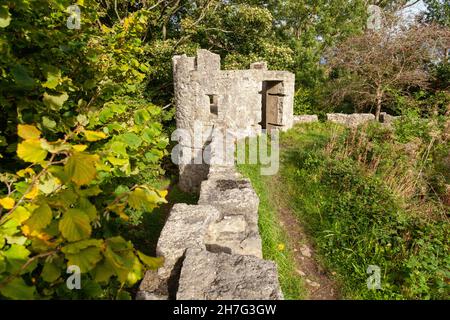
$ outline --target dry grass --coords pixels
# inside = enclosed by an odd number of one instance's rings
[[[368,176],[379,175],[397,199],[404,203],[405,209],[413,214],[428,218],[441,218],[444,207],[450,200],[446,198],[448,192],[443,196],[437,194],[424,171],[430,159],[433,148],[439,143],[448,143],[449,134],[445,130],[432,132],[430,141],[426,144],[421,138],[416,138],[406,143],[397,142],[391,129],[385,129],[383,137],[385,141],[376,141],[369,135],[370,125],[366,125],[356,128],[349,128],[342,143],[342,132],[333,129],[329,140],[324,149],[325,154],[338,160],[343,160],[347,158],[353,158]],[[450,155],[448,160],[450,164]]]

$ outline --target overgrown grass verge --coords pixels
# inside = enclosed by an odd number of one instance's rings
[[[313,240],[319,256],[327,267],[336,273],[336,279],[342,286],[343,298],[356,299],[449,299],[448,281],[450,268],[448,207],[444,207],[438,193],[441,183],[446,183],[446,171],[437,170],[441,155],[448,152],[448,143],[440,132],[436,132],[437,123],[433,123],[433,132],[427,131],[429,127],[408,126],[407,122],[397,126],[396,131],[374,126],[352,130],[329,124],[317,124],[301,125],[281,136],[282,149],[280,174],[292,209],[305,226]],[[381,290],[368,290],[367,285],[367,269],[371,264],[380,268]]]

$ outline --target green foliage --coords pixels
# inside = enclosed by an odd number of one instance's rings
[[[318,95],[317,90],[301,87],[295,92],[294,99],[294,114],[300,115],[305,114],[316,114],[318,110],[317,101]]]
[[[444,215],[449,214],[429,184],[434,177],[442,175],[428,159],[433,158],[439,144],[445,144],[448,152],[449,141],[438,137],[438,133],[430,133],[439,126],[430,126],[427,132],[439,141],[430,148],[430,141],[421,133],[417,134],[414,140],[403,141],[401,133],[394,134],[389,130],[376,126],[354,131],[337,126],[327,127],[322,124],[301,125],[282,136],[281,142],[286,148],[282,154],[281,175],[294,210],[306,225],[315,242],[318,253],[329,269],[336,272],[336,279],[341,283],[344,295],[348,298],[381,299],[448,299],[449,288],[446,280],[449,275],[448,245],[448,222]],[[382,290],[368,290],[366,286],[367,275],[366,270],[369,265],[378,265],[381,269],[381,280]],[[420,171],[427,173],[417,180]],[[428,179],[428,183],[422,183],[422,179]],[[410,141],[415,141],[414,148]]]
[[[67,8],[73,2],[62,0],[41,0],[36,1],[8,1],[1,7],[0,104],[3,115],[0,126],[0,153],[2,158],[0,198],[0,295],[13,299],[46,298],[128,298],[122,289],[134,285],[148,268],[155,268],[161,263],[160,259],[148,257],[134,248],[133,244],[118,233],[111,232],[116,224],[126,223],[135,216],[151,212],[165,201],[166,191],[147,183],[162,174],[161,161],[167,152],[168,139],[161,122],[167,119],[165,112],[144,96],[150,65],[144,54],[148,49],[148,44],[143,43],[148,23],[148,10],[133,11],[120,21],[111,21],[105,8],[96,1],[78,1],[82,14],[81,30],[66,28]],[[66,269],[69,265],[78,265],[82,273],[82,290],[78,292],[69,291],[65,285]]]
[[[427,22],[435,22],[448,27],[450,26],[450,3],[446,0],[423,0],[427,8],[427,12],[425,16]]]
[[[366,13],[367,6],[365,2],[360,0],[350,1],[320,1],[308,0],[302,1],[292,0],[276,9],[275,19],[280,22],[278,30],[285,39],[290,42],[290,46],[294,51],[294,69],[298,85],[310,88],[314,88],[322,85],[326,78],[325,77],[322,61],[325,49],[352,35],[360,33],[363,29],[366,23],[367,11]]]

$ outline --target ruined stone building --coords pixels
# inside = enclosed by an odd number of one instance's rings
[[[294,75],[288,72],[268,71],[264,63],[254,63],[249,71],[220,71],[220,57],[205,50],[199,50],[196,57],[174,56],[174,75],[177,130],[185,133],[176,135],[180,148],[176,160],[183,157],[183,163],[177,162],[180,169],[180,187],[186,191],[199,193],[198,205],[191,205],[178,203],[173,206],[159,238],[156,250],[157,256],[164,257],[164,265],[157,270],[147,271],[140,285],[137,299],[153,300],[160,299],[266,300],[284,299],[279,283],[277,266],[274,262],[263,259],[262,241],[258,230],[258,219],[259,199],[248,178],[243,177],[235,168],[234,157],[230,161],[212,161],[223,160],[224,154],[217,154],[224,132],[231,137],[231,154],[234,156],[234,140],[258,134],[264,129],[284,130],[292,126],[293,114]],[[209,148],[210,163],[203,162],[203,151]]]
[[[294,74],[284,71],[269,71],[265,62],[257,62],[252,64],[249,70],[221,70],[220,63],[220,56],[212,53],[207,50],[197,50],[197,57],[177,56],[173,57],[174,73],[174,89],[176,106],[177,110],[176,115],[177,129],[182,129],[188,133],[188,137],[179,141],[188,157],[180,166],[180,187],[185,191],[198,191],[201,181],[206,179],[208,172],[208,165],[203,163],[194,163],[194,159],[201,157],[211,138],[211,134],[217,129],[226,129],[230,132],[236,132],[235,138],[241,138],[258,134],[265,129],[269,130],[274,129],[285,130],[291,128],[293,124],[293,103],[295,78]],[[196,125],[202,127],[203,133],[200,138],[198,133],[194,134]]]

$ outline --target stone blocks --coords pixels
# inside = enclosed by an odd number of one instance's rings
[[[331,113],[326,115],[328,121],[345,125],[351,127],[355,127],[362,124],[372,121],[375,121],[375,117],[373,114],[367,113],[341,114],[343,113]]]
[[[294,115],[293,117],[293,121],[294,125],[298,123],[305,123],[318,122],[319,120],[317,115]]]
[[[182,267],[177,295],[177,299],[182,300],[268,300],[273,300],[284,299],[280,290],[277,273],[277,267],[273,262],[267,261],[251,256],[235,255],[231,255],[223,253],[216,254],[200,249],[188,249]]]
[[[205,249],[205,245],[204,241],[205,235],[210,225],[219,219],[220,215],[219,211],[214,207],[207,205],[197,205],[175,204],[170,213],[170,215],[161,233],[156,250],[158,256],[164,257],[164,266],[158,270],[158,275],[162,278],[168,279],[187,248],[198,248]]]

